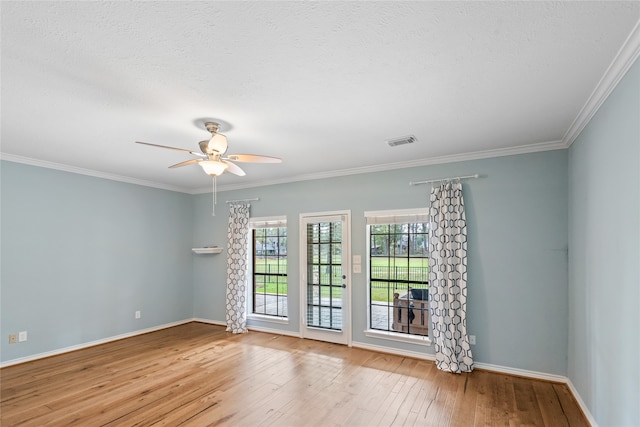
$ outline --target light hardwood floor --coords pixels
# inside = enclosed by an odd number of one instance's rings
[[[227,334],[222,327],[195,322],[49,358],[1,369],[1,426],[135,426],[139,425],[242,426],[588,426],[587,421],[565,385],[476,370],[469,374],[455,375],[439,371],[432,362],[297,338],[256,332],[240,335]]]

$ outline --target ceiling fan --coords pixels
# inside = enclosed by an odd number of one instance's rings
[[[227,172],[240,176],[246,176],[245,171],[231,161],[239,162],[260,163],[282,163],[281,158],[251,154],[231,154],[224,157],[228,147],[227,139],[225,135],[218,133],[220,124],[212,121],[207,121],[203,123],[205,127],[211,134],[211,139],[199,141],[199,147],[202,153],[186,149],[144,142],[136,141],[136,143],[141,144],[186,152],[200,158],[187,160],[170,166],[168,168],[175,168],[195,164],[199,164],[208,175],[215,177]]]

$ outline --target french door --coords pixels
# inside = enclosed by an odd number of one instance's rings
[[[301,286],[301,333],[304,338],[308,338],[349,345],[351,340],[350,287],[350,211],[319,214],[300,214]]]

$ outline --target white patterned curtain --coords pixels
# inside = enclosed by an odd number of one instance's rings
[[[456,373],[473,371],[473,360],[466,329],[467,232],[462,191],[462,185],[459,181],[444,183],[432,189],[430,200],[430,231],[429,288],[431,313],[433,326],[432,337],[434,344],[437,367],[444,371]]]
[[[246,323],[246,277],[247,249],[249,214],[250,205],[242,204],[231,204],[230,209],[228,231],[227,272],[226,301],[226,322],[227,326],[226,330],[234,333],[243,333],[247,332]]]

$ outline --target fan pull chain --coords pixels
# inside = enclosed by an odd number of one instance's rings
[[[212,216],[215,216],[215,207],[217,200],[217,195],[216,180],[216,176],[213,176],[212,179],[212,187],[213,198],[212,203],[213,201],[212,208]]]

